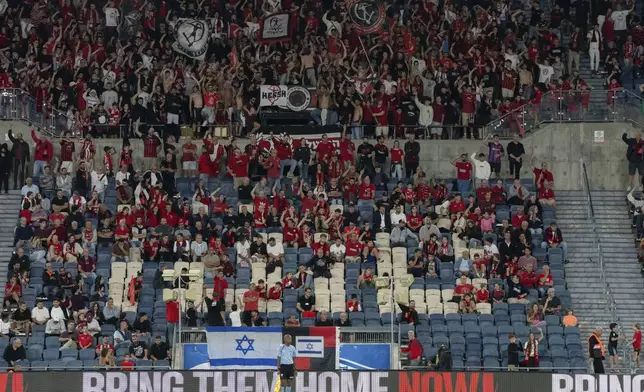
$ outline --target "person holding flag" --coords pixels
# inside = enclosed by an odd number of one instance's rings
[[[278,387],[277,385],[274,392],[291,392],[293,379],[296,374],[295,364],[296,350],[292,343],[292,335],[286,334],[283,339],[284,342],[278,350],[277,359],[277,366],[280,377]]]

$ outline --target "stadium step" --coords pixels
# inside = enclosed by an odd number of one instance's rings
[[[22,198],[19,191],[11,191],[8,195],[0,194],[0,287],[4,287],[6,283],[6,279],[8,270],[8,264],[13,253],[14,232],[17,222]],[[4,290],[1,290],[0,293],[1,303],[4,303]]]

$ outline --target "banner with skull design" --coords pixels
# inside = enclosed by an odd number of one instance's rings
[[[208,23],[204,20],[186,19],[182,18],[177,20],[174,27],[174,33],[175,41],[173,45],[174,50],[188,57],[200,60],[204,60],[208,51],[209,29]]]
[[[356,32],[361,35],[366,35],[374,33],[379,34],[383,31],[383,25],[385,22],[386,16],[386,12],[383,4],[376,0],[346,0],[345,3],[350,18],[353,23],[353,27]]]

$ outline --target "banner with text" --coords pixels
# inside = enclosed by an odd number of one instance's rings
[[[642,392],[641,376],[607,376],[603,385],[600,377],[594,385],[594,376],[563,376],[545,373],[489,372],[453,372],[443,373],[424,371],[338,371],[326,372],[302,371],[297,373],[292,392],[500,392],[504,391],[545,392],[556,391],[579,392],[621,391]],[[250,371],[213,370],[207,371],[99,371],[87,368],[84,372],[39,372],[0,374],[0,392],[23,392],[32,391],[65,392],[74,391],[91,392],[273,392],[277,379],[277,372],[272,370]],[[554,381],[562,383],[554,389]],[[615,389],[619,385],[625,389]]]

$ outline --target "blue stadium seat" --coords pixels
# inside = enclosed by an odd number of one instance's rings
[[[92,360],[96,358],[96,354],[94,349],[89,348],[87,349],[83,349],[79,350],[79,359],[83,361],[88,360]]]
[[[493,326],[484,326],[486,327],[482,327],[482,333],[483,337],[496,337],[498,336],[498,332],[497,327]]]
[[[77,370],[82,370],[84,366],[82,361],[77,360],[73,360],[71,361],[66,361],[65,364],[65,370],[69,370],[74,371],[74,370],[79,371]]]
[[[27,360],[32,361],[38,361],[42,360],[43,347],[39,345],[30,345],[27,350]]]

